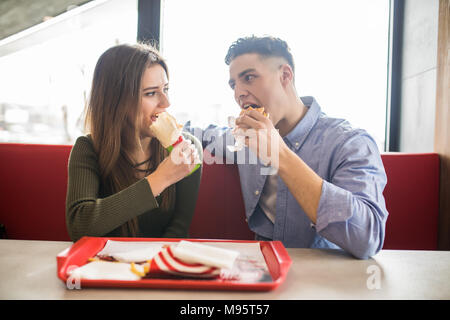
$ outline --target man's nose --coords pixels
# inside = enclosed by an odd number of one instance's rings
[[[240,86],[239,87],[236,83],[234,90],[234,94],[236,102],[240,105],[245,98],[247,97],[248,93],[245,89]]]

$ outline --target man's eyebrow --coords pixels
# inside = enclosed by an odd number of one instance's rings
[[[253,68],[248,68],[250,69],[247,69],[239,73],[238,76],[240,78],[244,76],[246,74],[250,72],[254,72],[257,70]]]

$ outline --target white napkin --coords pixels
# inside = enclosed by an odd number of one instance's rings
[[[124,242],[114,241],[108,240],[105,246],[97,255],[100,256],[105,256],[112,257],[116,260],[122,262],[143,262],[152,259],[161,249],[164,244],[163,242]]]
[[[139,276],[131,271],[130,264],[126,263],[117,262],[99,261],[94,261],[72,270],[69,274],[74,278],[96,280],[140,280]],[[135,265],[137,270],[143,272],[143,266]]]
[[[201,263],[205,265],[219,268],[232,269],[234,262],[239,255],[239,252],[234,250],[225,249],[189,241],[181,240],[178,245],[174,246],[173,251],[174,256],[189,263]]]
[[[161,246],[157,248],[148,248],[135,250],[127,252],[123,252],[115,253],[111,256],[118,261],[123,262],[131,263],[132,262],[144,262],[151,259],[161,250],[162,246]]]
[[[235,139],[235,144],[233,145],[227,145],[227,149],[231,152],[237,152],[242,150],[245,145],[245,136],[242,135],[242,130],[236,130],[236,126],[235,121],[236,123],[236,118],[233,116],[229,116],[228,119],[228,123],[229,127],[233,129],[232,132]]]

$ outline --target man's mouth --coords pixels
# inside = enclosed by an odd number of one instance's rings
[[[261,108],[262,107],[256,104],[244,104],[243,107],[244,110],[249,108],[250,107],[257,109],[257,108]]]

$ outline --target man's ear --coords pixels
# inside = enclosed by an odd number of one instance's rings
[[[284,64],[280,66],[280,78],[281,82],[285,87],[288,83],[292,83],[294,79],[294,74],[292,69],[290,65],[288,64]]]

